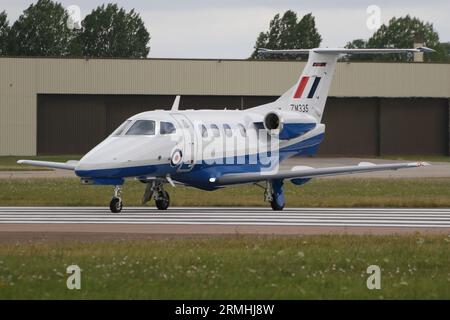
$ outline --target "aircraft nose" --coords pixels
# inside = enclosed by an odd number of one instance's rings
[[[118,166],[122,162],[124,162],[124,157],[120,155],[122,154],[124,149],[121,145],[120,141],[115,141],[109,137],[90,151],[79,161],[78,165],[75,169],[76,174],[81,177],[91,177],[96,175],[100,171],[113,168]]]
[[[164,175],[173,172],[173,167],[171,167],[166,155],[164,154],[164,150],[171,148],[167,144],[152,138],[144,137],[112,137],[107,139],[93,149],[81,159],[78,165],[75,169],[75,173],[80,177],[126,177],[150,175],[155,174]]]

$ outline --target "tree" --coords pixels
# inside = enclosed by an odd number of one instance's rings
[[[150,48],[147,46],[150,39],[150,35],[146,29],[144,23],[138,14],[133,10],[127,13],[122,7],[120,10],[116,4],[108,4],[106,7],[103,5],[97,8],[87,15],[82,23],[83,28],[78,39],[83,55],[94,57],[124,57],[141,58],[147,56]]]
[[[8,49],[9,24],[7,18],[6,12],[4,12],[6,11],[0,12],[0,55],[7,55],[9,50]]]
[[[394,17],[387,24],[383,24],[372,36],[367,42],[361,39],[355,40],[347,44],[346,48],[388,48],[392,47],[399,48],[412,48],[416,38],[421,38],[422,42],[428,47],[433,48],[439,52],[425,55],[425,60],[429,61],[433,61],[437,58],[442,55],[442,48],[439,42],[439,35],[434,29],[432,24],[428,22],[424,22],[417,18],[408,16],[398,18]],[[383,60],[408,61],[412,61],[412,55],[396,54],[390,55],[368,55],[355,57],[355,59],[362,60]]]
[[[259,59],[263,59],[267,57],[258,55],[257,48],[281,49],[306,48],[304,49],[319,47],[322,39],[316,28],[314,15],[313,17],[311,13],[305,15],[299,20],[296,13],[290,10],[287,10],[280,19],[280,14],[276,14],[270,22],[269,31],[260,33],[257,39],[254,47],[255,49],[250,58]],[[268,56],[267,58],[274,59],[286,59],[293,58],[285,55]]]
[[[69,46],[72,39],[72,33],[67,26],[68,14],[62,5],[48,0],[38,0],[36,4],[31,4],[11,27],[9,38],[10,48],[10,54],[14,55],[39,56],[64,56],[69,54]]]

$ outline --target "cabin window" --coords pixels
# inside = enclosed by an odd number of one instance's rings
[[[112,134],[114,136],[120,136],[132,121],[131,120],[127,120],[119,126]]]
[[[242,124],[238,124],[239,130],[242,136],[245,137],[246,137],[246,129]]]
[[[226,124],[223,125],[223,126],[225,134],[228,137],[232,137],[232,131],[230,125]]]
[[[154,135],[155,133],[155,121],[151,120],[137,120],[130,128],[127,132],[126,135]]]
[[[220,131],[217,125],[213,124],[210,127],[212,130],[214,137],[219,137],[220,135]]]
[[[207,138],[208,137],[208,133],[207,129],[205,125],[201,125],[201,134],[203,138]]]
[[[160,134],[172,134],[176,132],[176,129],[172,122],[167,122],[161,121],[160,124]]]

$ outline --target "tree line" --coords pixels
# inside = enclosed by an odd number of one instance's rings
[[[440,42],[439,36],[432,23],[422,21],[418,18],[407,15],[399,18],[394,17],[386,24],[381,25],[379,29],[367,40],[361,39],[356,39],[346,44],[345,48],[412,48],[417,39],[428,47],[435,49],[435,53],[425,55],[425,61],[442,62],[450,62],[450,42]],[[278,13],[270,22],[268,31],[260,33],[256,41],[251,59],[293,59],[293,57],[288,55],[266,56],[261,56],[257,54],[257,48],[282,49],[302,48],[307,49],[320,47],[322,38],[317,29],[315,23],[315,19],[311,13],[299,18],[295,12],[288,10],[281,17]],[[351,55],[345,58],[349,60],[373,60],[412,61],[412,55],[396,54],[390,55],[359,55],[352,57]]]
[[[70,56],[146,58],[149,52],[150,35],[138,13],[133,10],[128,12],[114,4],[103,5],[96,8],[83,19],[80,29],[68,28],[69,15],[66,9],[60,4],[51,0],[39,0],[34,4],[30,5],[10,27],[5,10],[0,13],[0,55],[21,56]],[[418,18],[407,15],[403,17],[394,17],[387,24],[383,24],[369,39],[356,39],[347,43],[345,48],[412,48],[418,37],[426,46],[436,49],[435,53],[425,55],[425,61],[450,62],[450,42],[440,42],[439,36],[432,23],[422,21]],[[293,56],[281,55],[266,57],[257,54],[257,48],[281,49],[296,48],[310,48],[321,47],[322,37],[316,28],[315,17],[310,13],[300,17],[291,10],[287,10],[283,15],[276,14],[269,24],[269,29],[260,33],[257,37],[253,52],[249,59],[293,59]],[[349,56],[345,59],[411,61],[412,55],[391,54],[393,55],[367,55]]]
[[[81,29],[69,28],[70,24],[69,15],[66,9],[59,3],[48,0],[38,0],[35,4],[31,4],[10,27],[5,10],[0,13],[0,55],[19,56],[74,56],[142,58],[147,56],[150,50],[149,45],[150,36],[139,14],[132,10],[128,12],[114,4],[103,5],[98,7],[85,17],[81,23]]]

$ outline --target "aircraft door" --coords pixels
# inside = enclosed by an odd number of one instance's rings
[[[174,150],[172,157],[172,161],[175,165],[179,165],[178,171],[183,172],[190,171],[195,166],[196,156],[196,149],[197,145],[195,142],[196,137],[193,123],[184,115],[179,113],[172,113],[171,115],[176,121],[181,131],[182,139],[181,143],[177,148],[181,150]],[[176,163],[181,161],[181,164]]]

